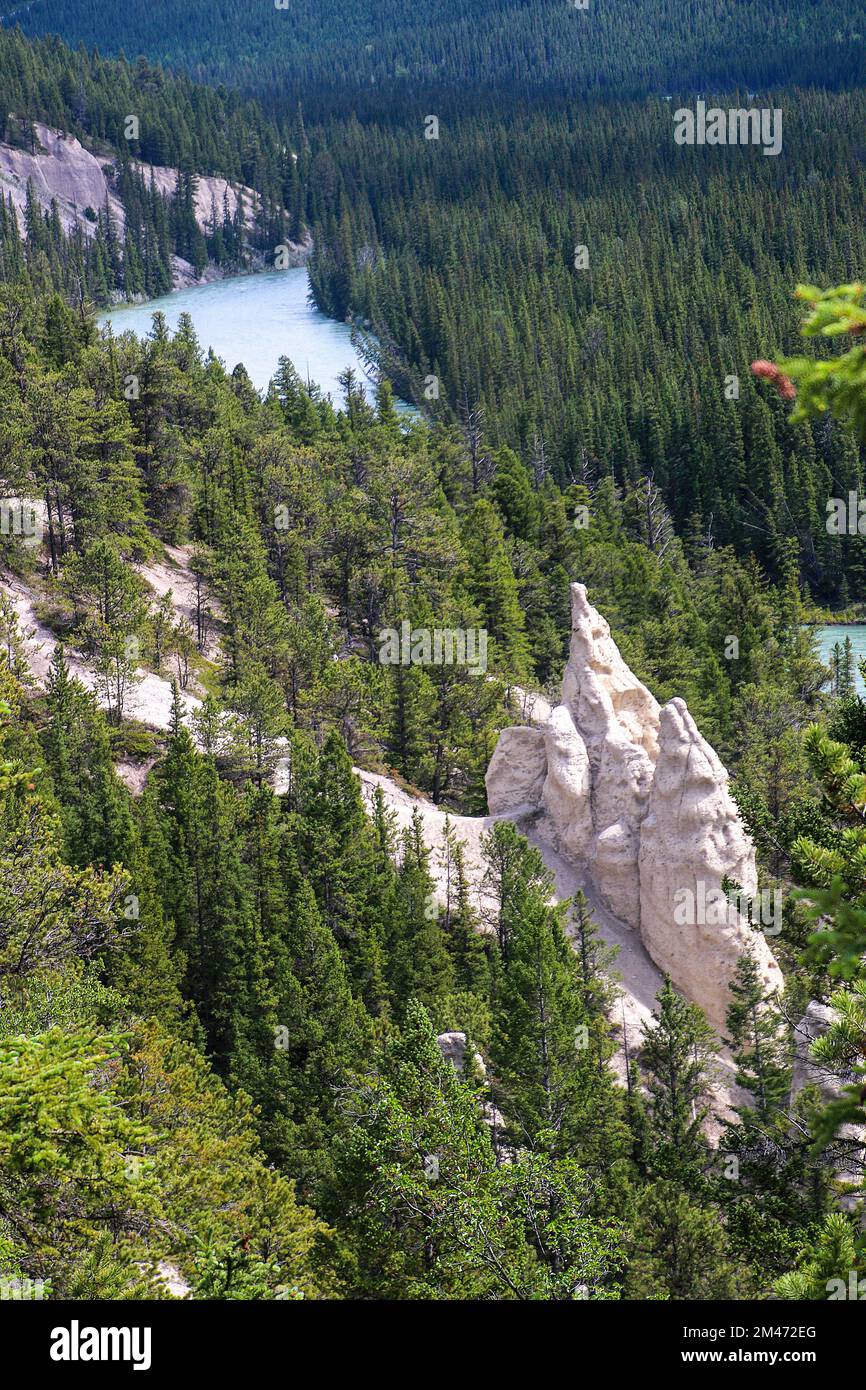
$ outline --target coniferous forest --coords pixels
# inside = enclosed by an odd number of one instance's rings
[[[404,3],[125,5],[38,0],[4,14],[0,31],[0,151],[37,157],[42,127],[63,132],[102,162],[111,197],[70,219],[0,168],[0,1301],[195,1301],[746,1302],[766,1325],[804,1322],[786,1304],[864,1297],[866,1261],[866,690],[853,641],[866,623],[866,346],[865,5],[810,1],[442,5],[435,16]],[[503,729],[530,724],[532,701],[557,705],[570,648],[572,583],[583,583],[625,660],[661,706],[679,697],[729,773],[734,808],[755,849],[759,890],[782,903],[771,945],[782,985],[768,990],[752,944],[736,959],[719,1028],[664,969],[635,1032],[630,947],[617,948],[591,878],[565,892],[536,820],[491,814],[485,778]],[[153,313],[146,338],[96,326],[100,309],[169,293],[179,259],[201,278],[278,268],[284,244],[303,249],[316,308],[347,325],[371,379],[348,367],[335,400],[281,357],[266,390],[199,340],[193,314]],[[781,145],[676,143],[675,111],[706,104],[781,113]],[[384,632],[485,633],[483,679],[468,662],[382,659]],[[222,178],[245,195],[199,215],[202,179]],[[849,623],[851,636],[822,659],[814,631]],[[158,187],[150,167],[177,171],[173,188]]]

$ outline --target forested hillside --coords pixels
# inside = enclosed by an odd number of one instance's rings
[[[55,40],[31,45],[15,32],[0,31],[0,143],[38,157],[42,149],[37,122],[79,139],[87,151],[103,160],[109,194],[97,208],[77,199],[77,221],[71,226],[30,186],[24,212],[25,246],[18,245],[21,226],[12,208],[8,186],[0,175],[0,275],[10,281],[25,273],[37,287],[59,289],[72,301],[106,303],[115,295],[155,297],[172,289],[174,256],[181,257],[197,275],[210,263],[220,271],[237,273],[273,260],[277,246],[301,242],[306,232],[304,184],[310,160],[302,129],[280,129],[253,105],[227,92],[215,93],[180,76],[171,77],[142,61],[135,65],[72,52]],[[204,221],[197,212],[199,180],[212,173],[230,181],[240,197],[213,199]],[[176,169],[170,193],[154,184],[153,167]]]
[[[340,628],[363,635],[361,582],[379,552],[382,617],[463,601],[473,583],[502,640],[505,670],[521,636],[497,508],[465,495],[453,443],[401,435],[384,392],[376,415],[353,394],[342,417],[308,397],[286,369],[263,405],[243,378],[202,362],[189,326],[171,342],[157,322],[150,344],[97,345],[71,325],[65,362],[51,361],[48,309],[16,292],[5,301],[15,327],[4,341],[4,435],[18,486],[38,485],[55,539],[45,613],[68,645],[88,650],[110,674],[132,632],[157,670],[182,650],[182,633],[168,631],[129,564],[167,539],[195,538],[201,571],[223,615],[222,657],[193,739],[178,713],[166,745],[158,748],[112,708],[113,730],[57,653],[44,699],[29,693],[15,616],[4,608],[4,890],[14,915],[4,942],[4,1035],[9,1038],[8,1103],[46,1104],[62,1036],[64,1089],[53,1102],[71,1127],[93,1125],[99,1197],[115,1210],[109,1245],[81,1163],[61,1149],[44,1154],[38,1128],[19,1134],[16,1165],[4,1180],[3,1220],[28,1200],[41,1204],[37,1230],[6,1225],[5,1273],[48,1280],[55,1296],[144,1293],[162,1258],[202,1297],[314,1296],[321,1291],[373,1296],[572,1294],[578,1281],[616,1292],[621,1244],[564,1136],[561,1157],[541,1152],[501,1171],[473,1090],[460,1084],[439,1054],[426,1010],[440,1028],[459,1024],[493,1047],[492,974],[500,975],[499,948],[477,935],[458,867],[447,920],[432,913],[428,852],[416,833],[398,845],[385,808],[366,818],[340,734],[362,758],[392,734],[424,761],[448,728],[436,705],[456,720],[447,759],[477,756],[502,688],[474,682],[488,722],[473,722],[467,673],[394,672],[390,695],[364,641],[356,655],[340,650]],[[517,930],[511,953],[539,953],[562,995],[564,1117],[577,1136],[593,1093],[614,1130],[624,1124],[624,1098],[613,1093],[599,981],[581,981],[557,917],[548,916],[542,864],[506,827],[491,840],[491,860],[508,859],[511,890],[533,905],[525,943]],[[563,1252],[540,1261],[525,1233],[524,1202],[543,1208],[552,1190],[564,1201]],[[382,1156],[391,1152],[417,1191],[392,1197],[406,1208],[400,1235],[376,1217]],[[160,755],[137,805],[114,774],[111,756],[123,748]],[[224,1086],[255,1098],[259,1145],[337,1230],[315,1220],[256,1154],[246,1100],[230,1102]],[[417,1197],[434,1191],[442,1250],[431,1266],[411,1213]],[[66,875],[61,936],[41,937],[33,899]],[[290,792],[278,800],[265,782],[282,736],[292,740]],[[542,1125],[534,1092],[514,1067],[514,1123]],[[581,1020],[593,1029],[598,1050],[571,1066],[564,1039]],[[107,1068],[111,1086],[71,1121],[94,1068]],[[62,467],[53,441],[72,430],[94,441]],[[613,1142],[592,1122],[587,1141],[600,1179]],[[415,1174],[416,1142],[437,1155],[441,1187]],[[191,1087],[199,1099],[191,1121],[176,1138],[170,1116]],[[33,580],[33,551],[10,539],[5,560]],[[465,566],[476,533],[492,547],[490,572]],[[414,523],[391,531],[389,502],[396,492]],[[120,384],[132,373],[145,384],[139,403],[125,404]],[[523,1042],[496,1042],[505,1078]],[[133,1099],[137,1125],[121,1125],[117,1104]],[[240,1203],[228,1145],[250,1195]],[[66,1189],[62,1213],[49,1200],[61,1176]],[[289,525],[274,527],[275,506],[287,508]],[[404,1125],[422,1128],[407,1151]],[[192,670],[207,680],[193,643]],[[219,1193],[227,1215],[208,1214]],[[449,505],[437,474],[461,505]]]
[[[286,363],[262,402],[244,375],[202,359],[189,322],[171,339],[157,315],[151,340],[96,341],[92,327],[20,285],[3,290],[0,370],[6,490],[42,499],[44,547],[4,538],[4,575],[30,586],[57,643],[44,693],[32,685],[16,608],[3,597],[2,1038],[0,1185],[3,1277],[45,1281],[53,1296],[133,1297],[186,1288],[196,1297],[696,1298],[767,1295],[836,1207],[833,1174],[844,1153],[812,1087],[791,1096],[789,1017],[827,987],[827,954],[803,968],[804,912],[789,902],[784,950],[791,990],[785,1004],[762,998],[747,956],[729,1028],[742,1080],[759,1098],[729,1120],[722,1151],[739,1153],[745,1180],[727,1182],[704,1133],[717,1045],[698,1011],[665,986],[626,1091],[612,1074],[611,962],[579,897],[573,908],[574,953],[542,859],[507,823],[493,826],[485,842],[492,902],[486,925],[468,893],[459,842],[425,846],[418,822],[399,837],[382,797],[366,815],[350,761],[393,766],[441,798],[473,806],[512,677],[562,659],[568,574],[585,576],[655,690],[688,688],[703,722],[733,725],[742,800],[772,873],[824,883],[847,803],[821,803],[798,728],[819,708],[820,673],[803,634],[795,564],[778,599],[728,551],[703,551],[690,571],[678,540],[656,555],[608,479],[593,501],[594,526],[577,531],[553,482],[534,492],[523,464],[504,451],[494,478],[477,486],[458,431],[399,426],[385,386],[373,410],[348,378],[344,413],[308,394]],[[443,619],[490,628],[492,680],[456,667],[382,666],[374,639],[380,627]],[[138,567],[166,541],[192,543],[202,593],[198,633],[148,592]],[[125,718],[125,696],[145,668],[174,675],[179,688],[166,737]],[[864,706],[852,699],[832,707],[835,726],[856,758]],[[456,1074],[435,1036],[457,1029],[483,1061]],[[732,622],[744,635],[736,689],[724,674],[717,646]],[[150,766],[143,795],[132,797],[113,768],[118,757]],[[430,852],[448,855],[450,889],[443,903],[432,890]],[[101,702],[72,675],[66,651],[93,664]],[[292,768],[281,796],[268,783],[278,759]],[[183,715],[181,688],[206,696],[193,718]],[[830,745],[814,744],[815,776],[824,771]],[[550,640],[539,653],[532,604]],[[823,1270],[854,1259],[845,1245]]]
[[[679,533],[756,554],[767,573],[779,579],[781,552],[796,540],[804,580],[820,601],[845,604],[862,585],[863,539],[826,535],[826,501],[861,482],[859,453],[845,434],[825,420],[810,431],[791,432],[783,403],[750,376],[749,361],[794,347],[798,317],[791,284],[855,279],[866,260],[862,208],[866,187],[858,151],[866,104],[861,92],[840,97],[789,89],[768,99],[784,113],[784,147],[780,158],[765,158],[760,148],[688,148],[674,144],[671,104],[665,102],[507,109],[476,117],[443,111],[437,140],[426,140],[421,106],[399,127],[333,121],[314,135],[335,152],[340,175],[336,209],[318,230],[312,277],[319,304],[341,318],[349,311],[370,321],[385,349],[379,359],[401,392],[465,425],[480,417],[489,440],[516,449],[530,468],[593,489],[609,474],[622,486],[649,475],[661,490]]]
[[[473,98],[446,101],[436,140],[425,139],[425,107],[415,94],[395,105],[388,123],[335,116],[322,124],[268,121],[255,106],[149,69],[72,53],[50,40],[32,50],[19,35],[0,34],[5,109],[52,121],[119,151],[119,185],[133,212],[130,257],[100,212],[96,238],[62,245],[49,220],[35,219],[29,233],[30,275],[68,293],[80,282],[99,301],[112,289],[164,291],[172,249],[200,266],[208,256],[230,267],[245,264],[246,239],[237,222],[216,216],[210,236],[190,229],[189,185],[174,208],[161,208],[129,161],[134,157],[176,159],[182,167],[240,177],[263,194],[262,227],[254,242],[265,260],[282,240],[313,231],[312,287],[321,309],[373,328],[372,355],[398,390],[430,415],[461,424],[482,474],[490,474],[490,451],[506,445],[537,475],[595,490],[604,475],[631,487],[649,475],[681,536],[755,555],[774,582],[781,580],[783,554],[795,540],[802,579],[817,602],[844,608],[863,583],[863,537],[827,537],[825,502],[859,486],[862,466],[850,439],[826,420],[807,431],[790,432],[782,402],[749,374],[750,360],[792,348],[797,329],[792,283],[855,278],[866,252],[860,207],[864,192],[858,140],[866,112],[862,94],[783,89],[769,100],[784,116],[783,151],[777,159],[753,149],[690,149],[673,143],[671,102],[583,104],[546,99],[543,109],[497,98],[496,114],[470,115]],[[2,234],[8,274],[19,274],[22,257],[8,217]],[[139,140],[121,138],[128,111],[140,112]]]
[[[29,203],[24,236],[0,208],[0,1291],[38,1288],[49,1299],[681,1300],[817,1298],[863,1274],[866,714],[850,652],[830,672],[817,660],[809,626],[822,603],[847,616],[864,601],[863,535],[828,533],[826,503],[861,488],[866,439],[863,128],[861,5],[682,3],[443,7],[436,19],[409,6],[131,5],[121,26],[107,5],[34,3],[5,17],[134,54],[132,62],[0,30],[0,136],[32,149],[37,120],[64,129],[113,162],[129,215],[122,246],[102,208],[90,238]],[[558,696],[571,636],[570,583],[583,582],[654,709],[678,696],[732,773],[731,818],[755,840],[758,886],[782,900],[770,991],[753,948],[743,950],[715,1025],[665,977],[630,1042],[615,958],[587,892],[558,893],[529,809],[519,823],[488,812],[485,776],[503,727],[524,722],[525,694]],[[261,245],[312,231],[311,285],[322,309],[352,324],[379,372],[372,394],[347,370],[335,404],[282,358],[266,393],[202,348],[188,314],[173,333],[158,313],[145,340],[96,329],[92,304],[117,288],[155,294],[178,251],[243,265],[244,216],[193,233],[195,172],[242,181],[263,198]],[[673,94],[713,82],[737,105],[752,82],[785,117],[782,149],[683,147],[673,141]],[[691,785],[666,771],[680,842],[723,840],[706,807],[728,775],[704,745]],[[484,664],[384,656],[384,638],[404,631],[484,634]],[[635,750],[633,688],[618,690],[613,749],[594,747],[593,793],[646,802],[638,771],[610,791],[598,769]],[[183,176],[175,199],[155,199],[136,162],[174,164]],[[162,719],[137,714],[136,693],[149,682],[164,699]],[[450,816],[473,817],[477,873]],[[418,419],[396,412],[395,390],[419,402]],[[439,843],[424,838],[430,808],[443,819]],[[697,935],[712,974],[713,922]],[[598,686],[577,693],[593,721]]]
[[[308,107],[345,99],[380,113],[384,102],[400,106],[415,93],[456,87],[467,95],[493,89],[597,95],[604,98],[741,86],[759,89],[784,83],[851,86],[864,78],[863,36],[866,18],[862,0],[651,0],[641,5],[560,0],[495,5],[489,0],[444,0],[431,11],[388,0],[358,6],[340,0],[296,0],[284,5],[268,0],[217,0],[164,0],[157,9],[141,0],[125,5],[122,27],[108,9],[80,0],[33,0],[10,7],[4,21],[32,35],[51,33],[112,53],[141,54],[184,68],[203,81],[224,83],[262,96],[289,111],[300,97]]]
[[[107,60],[81,50],[75,52],[55,39],[34,43],[23,40],[19,32],[0,31],[0,138],[15,140],[21,118],[42,119],[79,137],[105,142],[111,147],[153,164],[168,164],[205,173],[219,173],[264,190],[264,167],[288,153],[280,148],[280,135],[272,122],[265,119],[255,105],[228,90],[214,91],[179,74],[172,77],[142,61]],[[126,120],[130,114],[138,115],[140,135],[127,135]]]

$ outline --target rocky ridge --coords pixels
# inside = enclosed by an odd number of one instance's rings
[[[686,996],[703,1005],[719,1032],[723,1033],[727,977],[747,938],[766,950],[765,940],[742,923],[736,932],[672,927],[668,911],[670,876],[656,870],[657,856],[675,866],[675,877],[684,877],[686,864],[706,875],[706,861],[724,859],[727,869],[739,862],[734,850],[741,849],[754,874],[753,852],[726,789],[727,777],[713,750],[699,736],[682,701],[673,701],[663,711],[625,665],[603,621],[574,585],[582,628],[573,647],[566,684],[582,727],[565,704],[550,708],[544,700],[530,701],[535,727],[515,726],[504,731],[488,771],[489,816],[460,816],[406,791],[388,777],[356,768],[367,803],[380,788],[401,829],[420,815],[437,889],[444,895],[445,873],[441,851],[447,822],[463,844],[472,897],[483,923],[491,912],[481,839],[497,820],[510,819],[538,847],[555,878],[554,899],[562,901],[582,889],[604,940],[618,949],[619,996],[612,1021],[623,1042],[614,1063],[622,1081],[625,1076],[624,1050],[635,1055],[666,969]],[[12,600],[21,622],[26,655],[36,684],[43,685],[56,639],[38,618],[38,592],[11,574],[2,574],[0,584]],[[177,614],[190,620],[196,597],[185,548],[173,548],[141,570],[156,595],[170,591]],[[129,714],[156,730],[168,728],[172,693],[168,679],[141,670],[130,693]],[[605,844],[628,843],[631,858],[593,860],[593,849],[606,833]],[[150,761],[144,766],[122,764],[118,769],[135,793],[142,791]],[[96,678],[80,655],[67,647],[69,668],[92,689]],[[723,1111],[734,1088],[728,1059],[723,1055],[718,1102]],[[616,775],[624,784],[632,768],[641,779],[638,787],[599,787],[599,777]],[[771,956],[764,962],[771,985],[781,985],[781,976]],[[282,758],[274,776],[274,789],[281,792],[286,770]],[[201,703],[188,691],[181,697],[188,715]],[[680,802],[680,829],[673,837],[674,802]],[[640,916],[628,917],[625,905],[636,899]],[[621,713],[607,730],[602,726],[616,707]],[[680,845],[679,860],[665,846]],[[743,884],[753,881],[741,867]],[[639,727],[645,713],[650,727]],[[646,752],[647,765],[635,750]]]
[[[75,136],[37,122],[33,124],[38,145],[35,152],[0,142],[0,197],[11,198],[23,236],[28,182],[43,212],[49,212],[55,202],[62,227],[67,234],[80,225],[85,235],[94,236],[97,227],[87,210],[93,215],[108,205],[122,240],[126,211],[113,189],[113,157],[90,152]],[[196,220],[203,233],[209,230],[213,206],[221,217],[224,203],[233,217],[237,209],[239,196],[243,196],[247,229],[254,230],[260,211],[261,199],[253,189],[216,176],[198,175],[195,199]],[[139,163],[135,165],[162,196],[170,196],[177,186],[178,172],[175,168]],[[192,265],[178,257],[174,257],[173,272],[176,287],[197,282]],[[291,263],[303,264],[312,245],[289,245]]]
[[[625,663],[602,616],[590,605],[583,584],[572,584],[572,636],[560,703],[534,725],[504,729],[487,772],[490,813],[524,815],[528,806],[536,812],[536,832],[591,882],[608,911],[638,933],[651,958],[683,994],[703,1008],[713,1026],[723,1032],[729,999],[728,984],[748,944],[753,945],[767,990],[781,990],[784,982],[766,936],[752,927],[740,909],[757,891],[754,849],[728,789],[728,775],[719,758],[699,732],[683,700],[675,698],[662,708]],[[725,879],[739,886],[744,897],[731,904],[722,890]]]

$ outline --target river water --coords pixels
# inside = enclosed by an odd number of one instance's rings
[[[858,661],[866,657],[866,624],[851,624],[849,625],[828,625],[814,629],[817,650],[821,660],[830,666],[832,649],[837,642],[843,647],[846,637],[851,639],[855,668],[855,689],[861,697],[866,695],[866,688],[857,666]]]
[[[226,279],[179,291],[144,304],[121,304],[100,315],[99,324],[110,323],[115,334],[131,331],[143,338],[150,332],[152,313],[162,310],[172,331],[182,313],[189,312],[203,349],[212,348],[229,370],[242,361],[257,389],[265,391],[282,355],[289,357],[302,379],[314,382],[340,406],[343,396],[337,378],[348,365],[368,384],[368,394],[372,394],[372,383],[353,344],[349,327],[322,314],[309,301],[309,278],[304,267]],[[406,404],[404,411],[415,411]]]

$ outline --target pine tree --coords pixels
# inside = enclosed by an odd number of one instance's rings
[[[507,669],[519,675],[527,671],[528,649],[523,615],[518,598],[517,582],[505,547],[502,525],[492,505],[483,499],[476,502],[465,523],[464,541],[471,572],[471,591],[482,612],[485,625]]]
[[[487,943],[480,930],[479,916],[472,904],[463,843],[458,838],[447,816],[442,840],[446,877],[446,896],[444,928],[454,963],[455,986],[459,989],[486,999],[490,990],[490,971]]]
[[[593,919],[584,893],[579,889],[573,897],[571,907],[570,935],[578,961],[584,1000],[588,1012],[594,1016],[608,1012],[612,1006],[615,992],[611,973],[619,951],[618,947],[609,945],[600,937],[599,930]]]
[[[524,898],[528,892],[538,891],[546,899],[552,891],[552,879],[538,850],[530,846],[509,821],[499,821],[482,837],[481,846],[486,866],[484,886],[494,899],[495,907],[489,915],[491,925],[494,929],[503,961],[507,964],[510,954],[512,937],[520,918]]]
[[[401,1035],[384,1050],[374,1071],[363,1077],[341,1100],[344,1124],[338,1145],[334,1204],[350,1237],[356,1263],[356,1288],[365,1296],[410,1298],[449,1295],[462,1282],[462,1298],[478,1287],[478,1273],[454,1237],[452,1225],[455,1191],[468,1194],[481,1175],[494,1169],[494,1161],[489,1136],[477,1110],[474,1096],[458,1079],[450,1063],[443,1059],[427,1014],[418,1003],[408,1003]]]
[[[842,1213],[833,1213],[826,1218],[822,1228],[811,1242],[801,1250],[797,1269],[780,1277],[775,1284],[775,1294],[782,1299],[803,1301],[810,1300],[846,1299],[851,1297],[852,1276],[858,1291],[863,1275],[863,1254],[859,1248],[849,1216]]]
[[[774,1001],[765,999],[760,977],[758,962],[752,947],[738,960],[736,973],[729,986],[732,1000],[726,1015],[726,1022],[737,1070],[736,1083],[752,1092],[758,1117],[765,1120],[786,1100],[790,1090],[791,1074],[789,1059],[790,1046],[786,1037],[782,1020]]]
[[[105,717],[99,709],[94,695],[70,675],[62,643],[56,644],[47,679],[47,704],[49,719],[43,734],[43,745],[64,828],[65,851],[71,862],[82,865],[96,864],[108,867],[116,863],[130,863],[134,854],[134,832],[128,793],[115,772]]]
[[[708,1114],[707,1101],[710,1062],[717,1048],[713,1034],[701,1011],[674,991],[670,978],[666,977],[657,999],[658,1011],[651,1024],[644,1024],[641,1063],[648,1077],[650,1097],[650,1130],[652,1138],[652,1172],[686,1186],[696,1182],[707,1159],[708,1149],[702,1126]]]
[[[491,1051],[495,1075],[494,1096],[507,1121],[506,1138],[516,1145],[576,1158],[593,1172],[613,1157],[620,1128],[618,1116],[620,1104],[607,1063],[612,1051],[605,1018],[590,1011],[582,984],[578,960],[565,937],[559,910],[550,907],[536,888],[524,894],[507,961],[497,987],[494,1042]]]
[[[257,928],[246,940],[245,997],[236,1000],[231,1068],[232,1079],[253,1098],[260,1110],[259,1129],[266,1154],[297,1178],[305,1193],[317,1195],[330,1170],[330,1147],[336,1096],[364,1055],[365,1014],[352,998],[344,963],[332,933],[322,923],[313,892],[300,874],[280,804],[266,787],[247,793],[242,824],[247,871]]]
[[[329,733],[319,755],[309,745],[297,740],[293,748],[297,771],[292,797],[299,818],[296,823],[298,863],[313,887],[322,920],[334,934],[346,961],[353,991],[374,1016],[382,1012],[388,993],[383,974],[384,924],[380,917],[376,866],[377,850],[345,744],[335,733]]]
[[[746,1296],[750,1291],[730,1254],[724,1232],[716,1212],[701,1207],[669,1181],[661,1179],[644,1189],[637,1203],[633,1227],[627,1242],[629,1260],[624,1290],[625,1296],[632,1299],[725,1300]]]
[[[429,869],[430,852],[424,843],[421,818],[416,808],[411,825],[403,834],[401,863],[397,880],[396,911],[389,948],[392,986],[400,1011],[411,997],[430,1009],[453,990],[454,972],[435,888]]]

